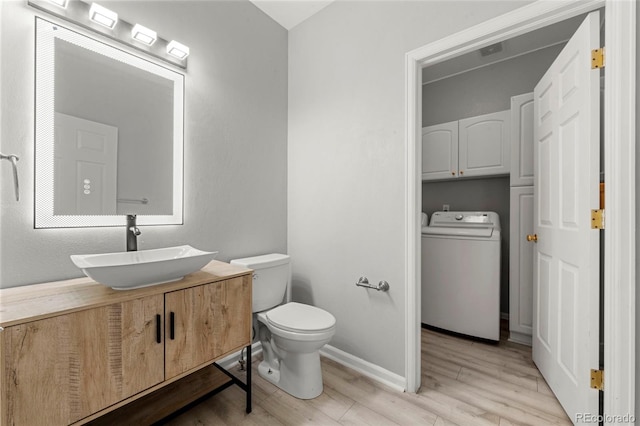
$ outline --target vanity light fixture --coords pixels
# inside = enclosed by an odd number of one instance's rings
[[[92,3],[90,8],[89,15],[90,20],[111,29],[115,27],[118,21],[118,14],[96,3]]]
[[[182,60],[186,58],[189,54],[189,47],[186,46],[174,40],[172,40],[167,46],[167,53],[177,58]]]
[[[96,33],[126,45],[132,48],[183,69],[187,69],[187,57],[189,53],[189,48],[180,43],[166,39],[152,30],[139,24],[133,24],[119,17],[117,13],[91,1],[77,0],[26,0],[28,5]]]
[[[131,37],[135,40],[140,42],[148,46],[153,45],[157,38],[157,33],[150,29],[139,24],[135,24],[131,32]]]
[[[51,3],[64,9],[66,9],[68,4],[68,0],[47,0]]]

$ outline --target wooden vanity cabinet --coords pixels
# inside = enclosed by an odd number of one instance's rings
[[[165,294],[165,321],[167,333],[165,349],[165,370],[167,380],[229,352],[243,348],[251,338],[251,298],[246,296],[251,292],[251,275],[172,292]]]
[[[203,269],[176,282],[133,290],[117,291],[96,283],[87,278],[0,290],[0,425],[53,426],[85,423],[183,378],[250,344],[252,323],[251,270],[217,261],[213,261]],[[250,382],[244,385],[247,390],[247,410],[250,410]]]
[[[125,302],[48,318],[8,327],[0,334],[4,351],[4,371],[3,384],[6,407],[3,407],[4,424],[27,425],[47,425],[70,424],[159,383],[164,380],[164,344],[156,342],[157,328],[163,325],[156,320],[156,315],[162,312],[163,304],[162,294]]]

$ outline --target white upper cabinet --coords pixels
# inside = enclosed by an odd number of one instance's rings
[[[510,186],[532,186],[534,177],[533,150],[534,146],[533,139],[533,93],[528,93],[522,95],[511,97],[511,163]]]
[[[458,121],[455,121],[422,128],[422,176],[423,180],[430,179],[444,179],[457,176],[458,172]]]
[[[459,120],[459,176],[467,176],[506,175],[510,173],[510,134],[509,130],[510,110]]]
[[[510,135],[509,130],[510,110],[460,120],[426,127],[422,129],[422,180],[431,180],[450,179],[460,177],[507,175],[510,171]]]

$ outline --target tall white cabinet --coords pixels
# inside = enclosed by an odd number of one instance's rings
[[[529,186],[533,186],[534,182],[534,153],[533,114],[534,112],[533,93],[528,93],[522,95],[511,97],[511,139],[512,143],[511,152],[511,164],[510,187]]]
[[[509,340],[518,343],[530,345],[532,340],[533,298],[533,244],[526,241],[526,236],[533,233],[534,195],[533,179],[534,175],[533,140],[533,93],[511,97],[511,142],[510,209],[509,286],[510,295],[509,300],[509,325],[510,329]]]

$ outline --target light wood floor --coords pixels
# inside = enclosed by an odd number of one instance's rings
[[[570,425],[571,423],[531,360],[531,351],[528,347],[502,341],[497,346],[422,330],[422,388],[417,394],[402,393],[395,391],[333,361],[322,358],[324,393],[316,399],[306,401],[295,399],[259,377],[254,360],[253,412],[248,415],[244,413],[244,393],[235,385],[203,402],[167,423],[174,426],[199,425],[299,425],[306,424],[329,425],[518,425]]]

